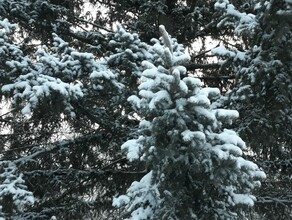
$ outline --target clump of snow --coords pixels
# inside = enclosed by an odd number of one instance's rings
[[[217,138],[220,142],[228,144],[232,144],[239,147],[244,150],[245,148],[246,150],[246,145],[244,141],[237,135],[235,131],[228,129],[224,129],[223,132],[220,133],[216,135],[216,140]]]
[[[183,81],[189,86],[192,85],[196,87],[200,87],[202,84],[201,80],[197,78],[189,77],[185,77],[184,79],[183,77]]]
[[[140,157],[141,151],[143,148],[143,147],[139,142],[144,139],[143,138],[141,135],[141,137],[137,139],[129,140],[122,145],[121,148],[122,150],[127,152],[127,157],[129,161],[131,161],[138,160]]]
[[[19,173],[15,164],[9,161],[1,161],[0,164],[3,170],[0,174],[0,178],[5,180],[0,184],[0,200],[6,195],[12,195],[13,201],[17,208],[21,208],[21,207],[34,204],[35,200],[32,192],[28,191],[24,181],[23,178],[23,174]]]
[[[211,50],[214,54],[221,56],[235,57],[235,53],[227,49],[223,46],[218,46],[220,47],[217,47]]]
[[[11,24],[8,19],[5,18],[4,20],[0,20],[0,25],[1,29],[5,28],[4,29],[7,34],[13,33],[12,32],[15,30],[16,26],[15,24]]]
[[[135,95],[130,96],[127,100],[129,102],[134,106],[137,106],[135,107],[140,108],[141,107],[140,102],[141,102],[140,98]]]
[[[202,95],[195,95],[197,96],[192,96],[186,100],[188,101],[188,102],[193,104],[197,106],[203,106],[207,108],[209,107],[211,103],[210,104],[210,100],[206,97],[208,96]]]
[[[229,197],[228,199],[231,204],[236,205],[242,205],[253,206],[256,200],[255,196],[247,194],[243,194],[235,193],[235,187],[233,186],[230,186],[226,187],[226,189],[227,193],[228,191]]]
[[[223,11],[225,15],[225,18],[220,21],[216,26],[220,27],[226,24],[230,24],[230,22],[228,22],[230,18],[231,17],[236,18],[236,20],[235,33],[240,34],[245,31],[251,31],[251,32],[257,27],[258,23],[256,20],[256,16],[255,15],[250,13],[248,15],[247,13],[238,11],[233,4],[230,4],[228,0],[220,0],[222,1],[217,1],[215,4],[215,9]]]
[[[151,129],[152,125],[151,122],[150,122],[146,120],[141,120],[139,124],[139,128],[142,129]]]
[[[241,157],[240,156],[237,160],[237,165],[240,169],[245,168],[243,169],[255,171],[258,170],[258,166],[254,163],[250,161],[248,161]]]
[[[205,95],[210,99],[215,99],[219,97],[220,95],[220,90],[217,88],[212,88],[206,87],[208,88],[202,88],[200,92],[200,94]]]
[[[239,60],[243,61],[244,60],[246,59],[246,54],[245,52],[237,51],[239,50],[233,51],[226,48],[224,47],[226,46],[220,46],[218,47],[217,47],[211,50],[215,55],[226,57],[233,58],[234,61]]]
[[[118,208],[119,208],[126,205],[130,202],[130,198],[129,197],[125,195],[122,195],[117,198],[114,198],[113,201],[112,205]]]
[[[183,64],[189,61],[190,61],[190,56],[187,54],[183,54],[179,56],[175,56],[173,59],[173,65],[176,66]]]
[[[106,71],[102,70],[96,71],[97,70],[93,71],[90,75],[90,78],[99,78],[108,79],[108,80],[110,79],[114,79],[116,77],[111,71],[107,70]]]
[[[215,117],[214,113],[204,107],[199,106],[195,106],[194,109],[194,110],[198,116],[199,120],[200,118],[207,123],[211,123],[212,124],[216,121],[216,117]]]
[[[212,152],[216,155],[219,160],[233,160],[236,159],[232,156],[241,156],[242,154],[242,149],[232,144],[224,144],[222,145],[217,145],[212,148]]]
[[[149,103],[149,108],[150,110],[154,110],[158,108],[162,105],[166,106],[170,106],[172,103],[171,99],[168,92],[164,90],[160,91],[159,91],[155,93],[153,97]]]
[[[133,182],[130,187],[127,191],[127,195],[122,195],[117,198],[114,198],[113,203],[114,206],[117,207],[125,206],[128,211],[132,214],[129,220],[131,220],[153,219],[154,212],[161,202],[160,194],[156,184],[152,184],[152,180],[153,172],[151,171],[145,175],[139,182],[137,181]],[[132,199],[131,203],[129,198],[133,198]]]
[[[234,110],[222,109],[217,109],[216,111],[215,109],[216,118],[220,121],[224,122],[228,124],[232,124],[233,121],[239,117],[239,115],[238,111]]]
[[[206,137],[204,133],[199,131],[194,131],[186,130],[181,133],[181,134],[183,138],[184,141],[188,142],[192,140],[199,140],[200,142],[204,142],[206,141]]]

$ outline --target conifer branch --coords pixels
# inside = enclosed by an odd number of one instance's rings
[[[166,47],[170,49],[168,50],[172,53],[171,54],[173,53],[173,49],[171,45],[171,40],[168,33],[167,32],[164,26],[165,25],[160,25],[159,28],[159,30],[163,39],[163,41]]]

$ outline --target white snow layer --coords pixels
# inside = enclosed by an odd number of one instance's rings
[[[133,182],[130,187],[127,191],[127,196],[123,195],[113,199],[113,206],[117,207],[126,206],[126,209],[131,212],[131,217],[128,219],[131,220],[152,219],[154,211],[161,201],[159,192],[157,186],[154,184],[152,184],[152,178],[153,172],[151,171],[143,177],[139,182],[137,181]],[[130,197],[132,200],[130,204]]]
[[[234,59],[235,61],[238,60],[244,60],[245,58],[245,52],[237,51],[233,51],[229,50],[223,46],[218,46],[220,47],[217,47],[211,50],[215,55],[222,56],[230,57]]]
[[[220,133],[216,135],[216,139],[220,141],[225,144],[231,144],[239,147],[243,150],[246,149],[246,145],[244,141],[237,135],[235,131],[227,129],[224,129],[223,132]]]
[[[247,194],[240,194],[233,192],[235,191],[235,187],[233,186],[228,186],[225,188],[229,195],[228,201],[232,204],[234,205],[238,205],[240,204],[249,206],[253,206],[256,199],[253,195]]]
[[[32,192],[25,190],[28,188],[25,186],[25,182],[23,179],[23,174],[17,174],[17,168],[15,164],[11,162],[7,161],[1,161],[0,164],[3,169],[4,172],[0,173],[0,178],[4,180],[3,181],[0,185],[0,197],[2,197],[9,194],[12,195],[13,201],[13,203],[17,206],[22,207],[20,206],[30,205],[34,204],[35,201]]]
[[[188,142],[192,140],[200,140],[201,142],[205,142],[206,138],[205,134],[204,133],[199,131],[194,131],[186,130],[180,134],[182,135],[184,141]]]
[[[127,157],[129,161],[133,161],[139,159],[140,157],[140,153],[143,147],[139,142],[143,140],[144,139],[143,136],[141,136],[137,139],[134,139],[126,141],[121,147],[122,150],[127,152]]]

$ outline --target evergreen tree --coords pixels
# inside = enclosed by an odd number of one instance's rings
[[[1,97],[8,103],[1,117],[1,158],[2,164],[12,164],[17,172],[15,178],[23,185],[22,179],[26,181],[26,186],[20,189],[27,190],[29,196],[33,193],[36,202],[33,207],[27,206],[11,213],[10,217],[31,219],[40,218],[49,218],[54,215],[60,218],[66,218],[79,219],[85,216],[97,216],[104,212],[108,214],[111,210],[111,199],[116,192],[124,188],[131,179],[140,176],[139,172],[123,170],[126,166],[125,161],[118,153],[119,146],[128,134],[130,125],[134,126],[132,121],[124,112],[121,94],[125,87],[119,80],[119,75],[109,70],[105,61],[97,61],[93,54],[79,51],[71,47],[57,35],[53,33],[53,47],[42,46],[33,54],[26,55],[18,46],[13,44],[13,32],[17,26],[10,24],[7,19],[0,22],[1,28],[1,60],[2,64],[0,68],[1,78]],[[14,195],[5,190],[9,183],[3,170],[2,196]],[[4,204],[8,200],[2,200],[3,215],[7,214]],[[11,201],[17,201],[21,198],[16,195]],[[23,192],[23,201],[27,201]]]
[[[243,51],[238,48],[229,49],[222,48],[213,52],[223,55],[227,59],[232,60],[231,65],[236,75],[237,84],[226,100],[227,105],[231,106],[239,111],[241,116],[240,118],[238,132],[242,136],[254,153],[253,160],[263,167],[270,176],[259,194],[259,204],[260,212],[272,218],[284,219],[291,214],[291,193],[290,186],[291,182],[289,178],[292,170],[291,161],[292,156],[291,151],[291,121],[291,102],[292,98],[291,87],[291,73],[292,57],[290,51],[292,47],[291,34],[292,34],[291,11],[292,4],[291,1],[254,1],[252,9],[252,14],[243,13],[228,1],[219,1],[216,7],[224,12],[223,16],[222,25],[232,25],[235,30],[235,34],[246,39],[249,43],[247,48]],[[271,197],[265,196],[271,194],[271,191],[275,191]],[[285,195],[281,193],[285,191]]]
[[[1,164],[1,169],[2,173],[0,175],[1,180],[0,191],[0,201],[1,203],[0,216],[7,217],[8,219],[16,213],[19,212],[25,208],[25,206],[29,206],[34,204],[33,192],[27,191],[27,187],[24,183],[26,182],[23,179],[23,174],[18,174],[16,166],[14,163],[7,161],[1,161],[0,166]]]
[[[147,174],[138,182],[133,182],[126,194],[115,199],[113,204],[118,207],[124,207],[127,216],[131,219],[236,219],[245,214],[237,210],[238,206],[253,206],[255,198],[250,192],[261,183],[257,180],[265,177],[264,173],[258,169],[257,165],[242,158],[242,152],[246,147],[244,142],[232,130],[224,129],[224,124],[230,124],[238,115],[237,111],[213,108],[212,104],[215,99],[219,97],[219,90],[214,88],[201,88],[200,80],[190,77],[184,77],[181,81],[181,75],[186,74],[186,69],[183,65],[190,59],[184,54],[182,46],[169,37],[163,26],[159,26],[162,35],[161,43],[156,39],[153,49],[157,54],[156,58],[161,60],[162,65],[155,65],[147,61],[142,62],[145,68],[142,74],[138,97],[134,95],[128,99],[139,113],[141,120],[136,139],[128,140],[122,147],[130,161],[140,160],[146,163]]]
[[[50,1],[44,0],[32,0],[20,1],[0,0],[0,13],[3,18],[7,18],[13,23],[18,23],[18,29],[17,33],[21,37],[23,50],[28,53],[35,50],[36,44],[42,43],[47,45],[53,42],[52,33],[56,33],[63,39],[70,42],[73,45],[80,48],[82,47],[86,47],[96,54],[101,55],[104,49],[101,44],[105,43],[105,36],[100,30],[106,30],[108,31],[103,23],[103,18],[97,14],[95,15],[96,19],[93,24],[92,16],[88,10],[87,12],[85,1],[51,0]],[[87,32],[86,28],[90,25],[92,30]]]

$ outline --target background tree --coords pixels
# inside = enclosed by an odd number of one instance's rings
[[[5,19],[1,23],[1,53],[3,64],[1,68],[1,96],[6,98],[7,104],[1,118],[1,144],[2,142],[1,160],[13,165],[17,168],[25,181],[28,188],[34,195],[35,203],[33,207],[28,207],[13,212],[14,218],[49,218],[54,215],[61,218],[68,218],[79,219],[85,216],[103,217],[101,213],[112,211],[111,204],[112,197],[130,181],[132,177],[141,175],[134,170],[124,169],[125,161],[119,154],[119,148],[135,124],[135,120],[129,119],[121,105],[125,86],[117,80],[126,81],[128,79],[118,75],[107,68],[106,61],[97,61],[92,53],[78,52],[54,33],[52,46],[42,46],[34,53],[27,55],[22,51],[20,47],[13,44],[13,26]],[[11,217],[12,213],[3,213]],[[125,33],[130,39],[132,35]],[[2,205],[7,202],[2,199]]]
[[[234,6],[227,1],[221,1],[217,4],[217,8],[224,11],[224,18],[221,23],[223,26],[231,24],[234,28],[236,34],[244,39],[248,42],[247,48],[243,51],[234,47],[232,51],[228,50],[214,51],[215,53],[223,55],[228,59],[232,60],[233,70],[236,74],[236,85],[226,101],[229,105],[239,110],[241,117],[238,123],[239,127],[238,131],[250,147],[253,154],[253,160],[263,167],[269,175],[267,180],[259,193],[259,208],[262,215],[267,215],[267,218],[290,218],[291,214],[291,191],[289,185],[291,184],[290,177],[292,169],[291,162],[291,91],[291,73],[292,57],[289,49],[292,45],[291,37],[292,25],[290,21],[292,16],[291,9],[292,5],[290,1],[272,1],[254,1],[253,14],[249,15],[238,11]]]

